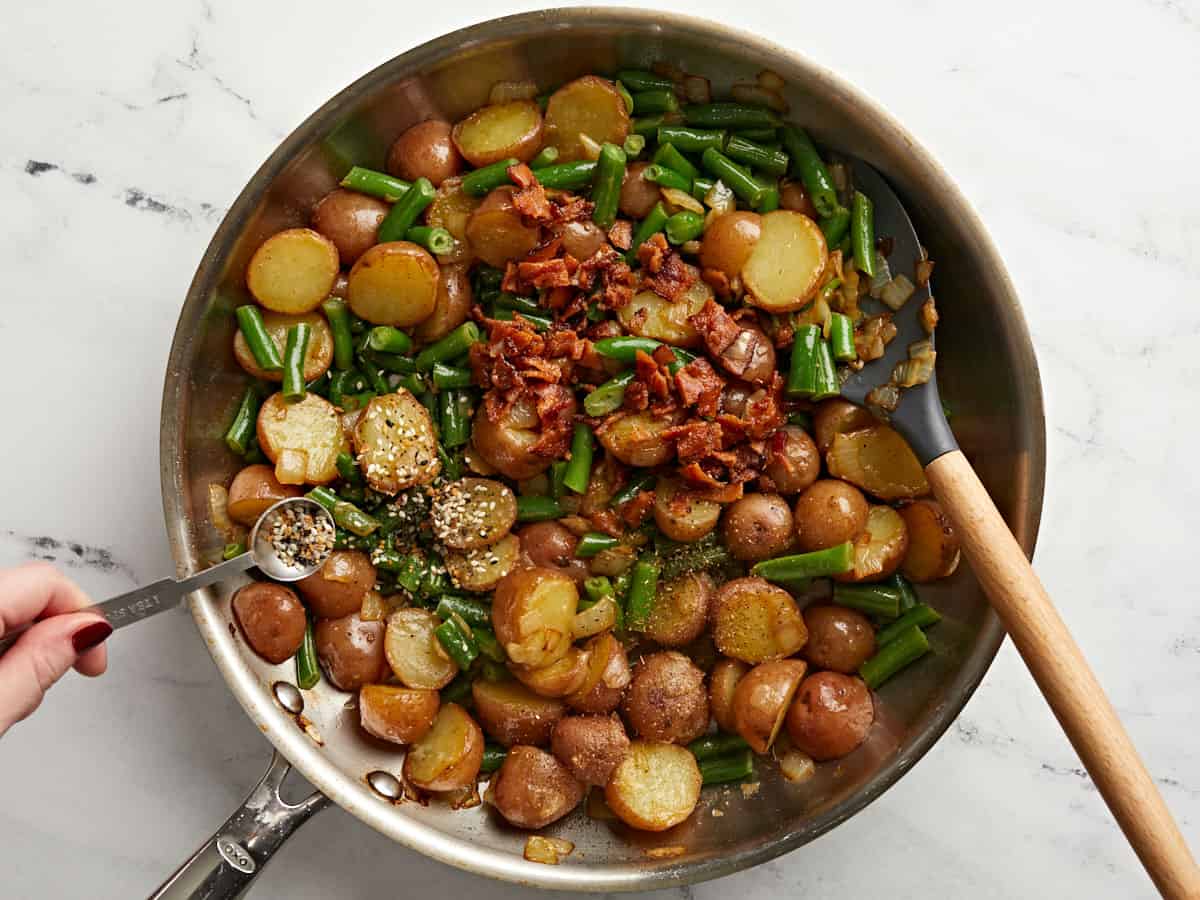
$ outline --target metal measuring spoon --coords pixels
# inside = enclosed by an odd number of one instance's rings
[[[271,527],[282,512],[293,509],[327,522],[331,537],[335,528],[331,513],[313,500],[303,497],[284,499],[271,506],[260,516],[250,533],[247,552],[183,579],[166,578],[112,598],[101,603],[71,612],[92,611],[99,613],[115,630],[142,620],[176,606],[193,592],[256,566],[271,579],[282,582],[297,581],[317,571],[332,552],[332,539],[329,548],[317,560],[306,565],[283,558],[272,540]],[[30,626],[26,625],[0,638],[0,657],[4,654]]]

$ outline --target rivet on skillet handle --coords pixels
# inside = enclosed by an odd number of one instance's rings
[[[296,805],[287,804],[280,796],[280,788],[292,766],[276,751],[266,773],[243,803],[214,835],[156,891],[150,896],[150,900],[228,900],[243,897],[268,861],[289,836],[315,813],[325,808],[331,801],[318,791]]]

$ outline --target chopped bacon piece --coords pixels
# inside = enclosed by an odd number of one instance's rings
[[[715,416],[720,395],[725,385],[724,381],[715,371],[706,359],[698,358],[677,371],[675,375],[675,385],[684,406],[696,406],[701,415]]]
[[[677,454],[682,464],[697,462],[720,451],[723,436],[721,426],[714,422],[707,422],[700,420],[693,420],[684,424],[667,429],[662,434],[663,439],[675,439]]]
[[[635,379],[646,385],[649,397],[661,400],[667,399],[670,395],[670,382],[663,368],[650,356],[639,350],[636,354],[635,365]]]
[[[607,320],[591,325],[587,332],[588,337],[595,342],[606,338],[620,336],[622,332],[620,324],[613,320]]]
[[[702,467],[699,462],[693,462],[681,467],[680,475],[683,480],[694,487],[703,489],[712,488],[718,489],[725,486]]]
[[[640,525],[650,511],[654,504],[656,496],[654,490],[642,490],[635,497],[621,506],[619,514],[626,524],[635,528]]]
[[[676,362],[676,357],[673,349],[669,346],[664,344],[656,348],[652,354],[653,360],[661,366],[668,367]]]
[[[520,262],[517,267],[520,280],[536,288],[547,288],[564,287],[571,283],[566,261],[562,258],[555,258],[542,261],[528,262]]]
[[[620,537],[624,530],[616,512],[610,508],[593,513],[588,517],[595,530],[612,537]]]
[[[649,390],[645,382],[638,380],[634,380],[626,386],[623,398],[622,408],[632,411],[645,411],[649,406]]]
[[[636,255],[642,268],[646,273],[654,274],[660,271],[664,260],[670,251],[665,237],[660,231],[645,241],[638,247]]]
[[[536,401],[535,407],[540,421],[541,431],[539,438],[529,448],[530,452],[544,458],[558,458],[564,456],[568,451],[573,430],[573,416],[576,405],[572,391],[568,388],[559,384],[542,384],[532,388]]]
[[[617,310],[628,304],[632,299],[636,283],[636,279],[630,267],[622,261],[614,261],[601,271],[602,292],[600,296],[601,302],[604,307],[611,310]]]
[[[710,298],[701,310],[689,318],[689,322],[700,332],[710,353],[718,357],[730,346],[737,337],[741,330],[736,321],[718,304]]]
[[[672,302],[677,302],[696,280],[695,270],[687,265],[678,254],[672,251],[663,260],[657,272],[643,279],[645,285],[659,295]]]
[[[699,500],[723,504],[731,504],[741,499],[744,494],[743,482],[739,482],[719,486],[693,492],[692,496]]]
[[[556,222],[565,223],[576,221],[582,221],[591,219],[594,209],[594,204],[590,201],[582,198],[571,196],[569,198],[561,196],[556,197],[551,209],[551,215]]]
[[[632,246],[633,230],[632,222],[622,219],[615,222],[608,232],[608,239],[614,246],[621,250],[628,250]]]
[[[529,220],[536,222],[549,222],[552,216],[551,207],[543,187],[537,180],[530,168],[523,162],[508,168],[507,172],[510,179],[517,187],[512,198],[514,208]]]
[[[722,271],[714,268],[704,268],[701,273],[701,279],[711,287],[718,297],[724,298],[728,298],[732,296],[732,288],[729,277]]]
[[[783,411],[783,397],[784,379],[779,373],[775,372],[770,386],[754,393],[748,398],[744,417],[747,433],[754,438],[763,438],[784,425],[787,421]]]

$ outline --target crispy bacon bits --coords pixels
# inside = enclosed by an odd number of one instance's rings
[[[520,163],[508,168],[507,172],[510,179],[518,188],[513,194],[513,206],[530,222],[545,223],[552,219],[551,208],[544,189],[526,163]]]

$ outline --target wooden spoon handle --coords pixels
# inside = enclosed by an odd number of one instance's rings
[[[938,457],[925,468],[929,482],[958,533],[972,569],[1088,772],[1162,896],[1171,900],[1200,899],[1200,872],[1180,831],[1113,708],[1034,571],[964,454],[957,450]]]

